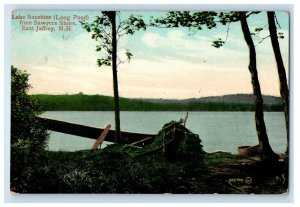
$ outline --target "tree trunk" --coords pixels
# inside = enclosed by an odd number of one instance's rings
[[[263,106],[263,102],[257,70],[256,63],[256,52],[254,44],[251,36],[246,18],[246,14],[244,12],[240,12],[240,20],[243,33],[245,41],[247,44],[249,51],[249,63],[248,68],[250,72],[251,76],[251,81],[253,89],[254,100],[255,110],[255,117],[256,129],[258,137],[260,149],[262,153],[262,159],[264,160],[277,161],[279,156],[275,153],[274,153],[269,143],[264,120]]]
[[[280,92],[282,99],[284,109],[286,126],[287,138],[287,151],[288,153],[289,139],[289,91],[287,82],[286,73],[282,58],[279,44],[277,35],[277,31],[274,18],[275,16],[275,12],[267,12],[269,28],[270,36],[274,54],[276,61],[280,84]]]
[[[121,141],[120,121],[120,115],[119,96],[118,87],[117,68],[117,47],[116,28],[116,12],[114,11],[110,12],[109,13],[110,18],[112,25],[112,61],[113,81],[114,96],[115,120],[115,142],[118,143]]]

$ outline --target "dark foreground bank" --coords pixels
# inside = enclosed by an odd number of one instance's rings
[[[122,150],[123,146],[112,146],[102,150],[92,151],[66,152],[46,152],[40,157],[42,161],[22,172],[32,172],[21,180],[12,181],[11,190],[20,193],[160,193],[179,193],[210,194],[214,193],[227,194],[235,193],[278,194],[287,193],[288,175],[284,164],[280,163],[275,166],[269,166],[264,163],[246,157],[242,157],[223,152],[205,154],[203,162],[198,162],[194,160],[176,160],[157,154],[150,154],[143,156],[134,157]]]

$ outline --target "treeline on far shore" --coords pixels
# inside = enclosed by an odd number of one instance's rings
[[[150,100],[144,99],[138,99],[120,98],[120,105],[121,111],[254,111],[254,105],[252,104],[231,103],[213,102],[202,102],[198,99],[184,100],[165,100],[159,99],[159,101]],[[39,101],[44,111],[114,111],[114,101],[113,97],[98,95],[87,95],[83,94],[67,95],[53,95],[40,94],[36,95],[30,95]],[[264,111],[283,111],[282,104],[272,104],[264,105]]]

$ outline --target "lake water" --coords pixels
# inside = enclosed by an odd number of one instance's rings
[[[258,142],[256,134],[254,118],[254,112],[190,112],[185,126],[200,136],[205,151],[210,152],[221,150],[237,154],[237,146],[252,145],[256,145]],[[121,127],[122,131],[126,131],[156,134],[162,127],[166,123],[172,120],[177,120],[185,116],[186,112],[134,112],[121,112]],[[49,112],[45,112],[42,116],[47,118],[51,118],[91,126],[102,127],[106,124],[111,124],[114,130],[114,112],[90,111],[81,112],[77,111],[53,111]],[[270,143],[274,151],[278,153],[284,153],[286,146],[286,134],[284,116],[284,112],[265,112],[265,120]],[[92,147],[94,140],[55,132],[51,132],[49,143],[49,150],[56,151],[62,150],[65,151],[73,151],[87,149]]]

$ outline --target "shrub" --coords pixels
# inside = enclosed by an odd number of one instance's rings
[[[32,186],[33,180],[35,179],[40,167],[40,156],[47,145],[47,141],[49,136],[45,128],[43,128],[36,117],[41,111],[37,101],[30,97],[27,93],[30,87],[28,80],[29,74],[16,68],[11,65],[11,187],[13,191],[22,192],[27,192]]]
[[[48,134],[45,128],[43,128],[36,117],[38,115],[42,113],[41,109],[37,101],[28,95],[26,95],[31,86],[28,84],[28,80],[29,74],[16,68],[11,65],[11,144],[19,143],[18,139],[28,142],[28,147],[32,149],[32,150],[43,149],[45,148],[47,144]]]

